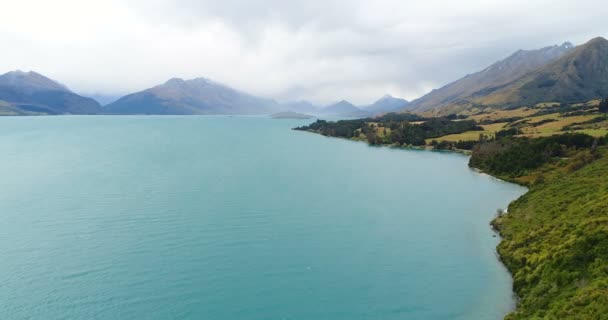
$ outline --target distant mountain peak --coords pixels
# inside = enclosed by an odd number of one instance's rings
[[[534,50],[521,50],[503,60],[497,62],[482,71],[449,84],[414,101],[413,106],[417,111],[446,109],[452,112],[469,108],[473,106],[487,106],[501,108],[523,106],[532,106],[538,103],[549,101],[568,103],[581,102],[608,96],[608,40],[598,37],[576,47],[570,42]]]
[[[23,71],[19,69],[16,70],[7,72],[6,74],[14,76],[34,76],[38,77],[42,76],[41,74],[34,71]]]
[[[199,77],[197,78],[187,80],[180,78],[172,78],[165,82],[162,86],[177,88],[184,88],[190,86],[204,86],[213,84],[214,85],[222,85],[211,80],[203,77]]]
[[[40,91],[60,91],[71,92],[66,86],[56,81],[46,77],[39,73],[32,71],[25,72],[21,70],[16,70],[0,75],[0,86],[6,86],[20,89],[21,90],[29,92]]]
[[[333,115],[337,115],[353,117],[365,117],[370,115],[370,113],[357,107],[348,101],[346,100],[342,100],[338,102],[328,106],[320,110],[323,114]]]
[[[199,77],[191,80],[190,81],[201,83],[209,83],[213,82],[213,81],[207,78],[203,77]]]
[[[380,114],[397,111],[407,106],[409,102],[404,99],[394,97],[390,94],[386,94],[376,101],[371,105],[365,108],[365,110],[370,112],[374,114]]]
[[[0,99],[7,103],[11,109],[15,114],[89,114],[98,113],[100,105],[92,99],[80,96],[70,91],[66,86],[39,73],[32,71],[25,72],[20,70],[16,70],[0,75]]]
[[[607,41],[604,37],[599,36],[601,37],[596,37],[588,41],[587,44],[598,43],[608,43],[608,39]]]
[[[186,80],[179,78],[172,78],[164,83],[148,89],[125,96],[104,107],[107,113],[128,114],[270,114],[279,110],[279,105],[273,100],[252,96],[203,77]]]
[[[184,79],[180,78],[172,78],[168,80],[164,83],[164,85],[171,86],[179,86],[185,84],[186,82]]]
[[[536,50],[519,50],[506,58],[496,62],[479,72],[468,75],[439,89],[435,90],[420,98],[413,101],[410,107],[414,110],[421,111],[433,109],[440,109],[446,107],[460,107],[465,108],[473,103],[480,104],[484,97],[488,96],[501,89],[512,84],[525,75],[551,63],[575,50],[574,46],[567,41],[562,44],[544,47]],[[492,101],[493,105],[497,103]]]

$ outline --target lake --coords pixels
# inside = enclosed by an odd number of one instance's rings
[[[257,117],[189,116],[64,116],[56,117],[0,117],[0,319],[375,319],[501,319],[513,306],[510,276],[494,254],[498,240],[488,225],[498,208],[504,208],[526,190],[468,169],[468,157],[453,153],[371,147],[361,143],[290,130],[312,120],[277,120]]]

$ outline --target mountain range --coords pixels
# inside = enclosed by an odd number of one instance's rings
[[[362,117],[369,116],[379,110],[387,110],[400,103],[402,100],[386,96],[371,106],[369,111],[361,109],[346,101],[342,101],[325,107],[318,107],[307,101],[300,101],[281,104],[273,100],[259,97],[245,93],[205,78],[199,78],[188,80],[173,78],[162,84],[118,98],[118,97],[94,95],[95,99],[84,97],[72,92],[64,85],[35,72],[12,71],[0,76],[0,115],[77,114],[142,114],[173,115],[220,114],[263,115],[286,111],[310,114],[352,117]],[[96,100],[111,102],[102,107]]]
[[[456,112],[476,107],[512,108],[522,106],[528,106],[543,102],[562,102],[567,103],[580,102],[608,96],[608,41],[603,38],[595,38],[584,44],[576,47],[567,42],[559,46],[546,47],[538,50],[518,51],[504,60],[499,61],[481,71],[464,77],[411,102],[407,109],[417,111],[427,111],[433,109],[441,113]]]
[[[407,106],[409,102],[403,99],[393,97],[387,94],[372,104],[371,105],[359,107],[345,100],[323,107],[318,107],[307,101],[292,102],[281,105],[289,111],[321,115],[336,115],[350,117],[364,117],[380,115],[386,113],[399,111],[401,109]]]
[[[261,115],[287,111],[319,115],[334,115],[348,117],[365,117],[398,111],[432,112],[446,114],[489,107],[494,108],[512,108],[532,105],[543,102],[573,103],[608,97],[608,40],[598,37],[582,45],[575,47],[569,42],[536,50],[520,50],[478,72],[466,76],[431,92],[411,102],[387,95],[368,106],[358,107],[345,100],[323,107],[318,107],[307,101],[290,102],[281,104],[271,99],[255,96],[205,78],[186,80],[174,78],[162,84],[120,98],[100,96],[95,97],[102,101],[115,101],[102,107],[96,100],[76,94],[62,84],[35,72],[12,71],[0,76],[0,115],[75,114],[157,114],[161,115],[228,114]]]

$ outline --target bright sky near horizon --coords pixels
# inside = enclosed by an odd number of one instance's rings
[[[557,1],[541,0],[484,1],[474,0],[453,1],[367,0],[222,0],[53,0],[0,0],[0,73],[17,69],[36,71],[59,81],[78,93],[116,95],[141,90],[175,77],[189,78],[206,77],[244,91],[284,101],[306,99],[321,104],[346,99],[358,104],[370,103],[385,94],[412,99],[465,75],[479,70],[519,49],[534,49],[570,41],[577,45],[597,36],[608,37],[608,5],[600,0]]]

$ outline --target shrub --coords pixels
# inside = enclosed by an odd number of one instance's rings
[[[599,105],[599,111],[603,113],[608,113],[608,98],[606,98],[601,101]]]

